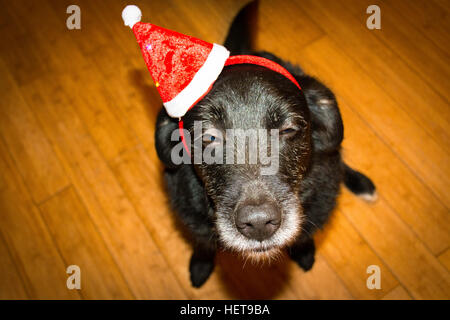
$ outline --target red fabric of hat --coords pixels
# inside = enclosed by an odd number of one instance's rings
[[[141,13],[137,6],[127,6],[122,13],[124,23],[132,28],[142,52],[144,59],[162,99],[167,112],[172,117],[182,117],[190,107],[206,94],[222,70],[229,55],[229,51],[221,45],[214,44],[148,23],[140,23]]]

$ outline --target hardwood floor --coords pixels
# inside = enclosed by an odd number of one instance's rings
[[[1,1],[0,19],[0,299],[230,299],[243,298],[286,299],[450,299],[450,131],[450,63],[450,2],[445,0],[388,0],[381,3],[381,31],[366,28],[366,8],[373,2],[368,0],[342,1],[327,0],[261,1],[257,46],[298,64],[332,88],[338,98],[345,126],[343,153],[346,161],[372,178],[377,185],[379,198],[375,204],[366,203],[343,188],[338,206],[329,224],[316,237],[318,251],[314,268],[306,274],[285,257],[276,265],[258,266],[246,263],[226,251],[218,254],[215,272],[202,289],[191,288],[188,267],[191,249],[169,209],[162,178],[162,168],[154,148],[154,127],[161,102],[131,31],[122,24],[121,12],[127,1],[76,1],[81,9],[81,30],[68,30],[66,9],[73,1],[21,1]],[[222,43],[232,18],[247,0],[134,1],[143,11],[143,20],[217,43]],[[81,267],[82,290],[68,290],[66,268],[73,264]],[[381,289],[369,290],[366,285],[369,265],[378,265],[381,271]]]

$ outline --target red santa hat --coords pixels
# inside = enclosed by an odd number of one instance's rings
[[[124,8],[122,15],[125,24],[132,29],[143,54],[144,59],[162,99],[165,108],[169,116],[179,118],[185,115],[188,110],[206,95],[221,72],[230,54],[226,48],[220,45],[211,43],[148,23],[140,22],[142,14],[138,6],[130,5]]]

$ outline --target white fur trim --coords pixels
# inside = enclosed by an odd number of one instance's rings
[[[137,6],[133,5],[128,5],[123,9],[122,13],[122,17],[124,22],[124,25],[128,26],[133,29],[134,24],[138,22],[140,22],[142,15],[141,11]]]
[[[194,76],[190,83],[176,96],[172,100],[163,103],[169,116],[176,118],[182,117],[195,102],[205,93],[218,77],[221,72],[230,53],[226,48],[220,45],[213,44],[213,47],[204,64]]]

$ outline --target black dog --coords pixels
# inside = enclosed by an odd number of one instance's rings
[[[171,140],[172,133],[177,130],[179,120],[170,118],[163,108],[158,117],[156,135],[156,149],[161,160],[166,166],[165,177],[173,208],[196,240],[190,264],[192,286],[199,287],[207,280],[213,269],[216,249],[219,244],[253,258],[269,258],[286,247],[290,257],[306,271],[313,267],[315,248],[312,236],[315,230],[323,226],[334,208],[341,182],[357,195],[374,196],[376,188],[367,177],[345,165],[341,159],[340,146],[343,136],[343,125],[335,97],[331,91],[316,79],[304,74],[300,68],[295,67],[268,53],[251,51],[251,19],[256,9],[256,3],[250,3],[238,14],[231,27],[225,45],[233,55],[248,54],[265,57],[283,66],[296,78],[302,89],[298,89],[293,83],[282,75],[263,67],[246,64],[225,67],[209,93],[183,117],[185,130],[193,131],[194,121],[202,121],[204,132],[213,127],[222,132],[231,128],[247,129],[254,128],[277,129],[279,133],[279,169],[275,175],[260,175],[260,164],[214,164],[175,164],[171,159],[172,148],[180,142]],[[210,134],[202,141],[203,148],[216,142],[216,136]]]

